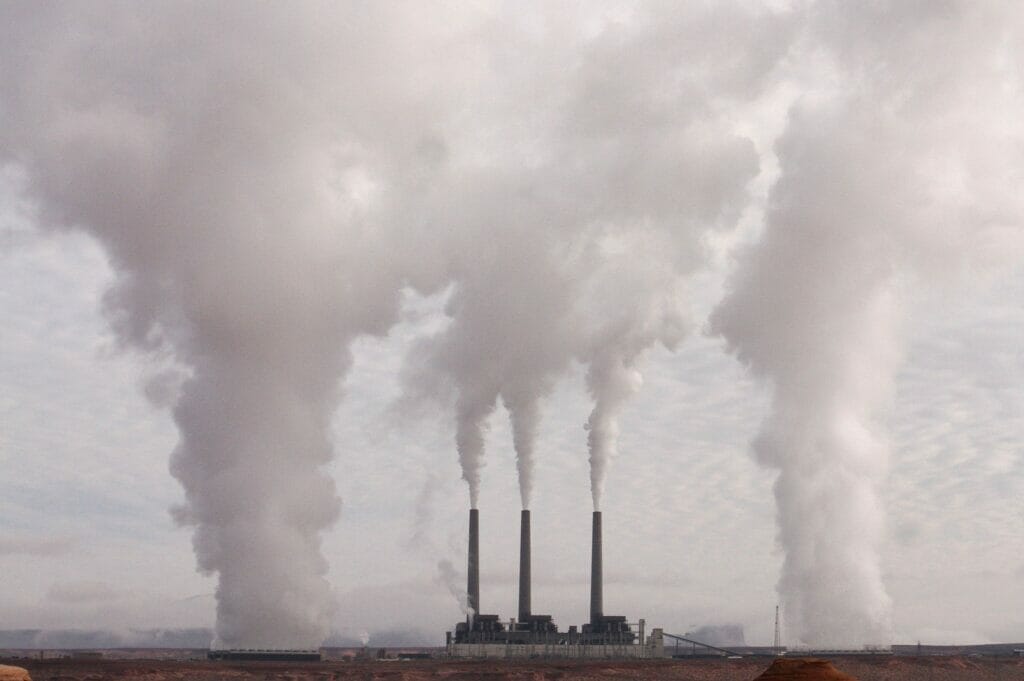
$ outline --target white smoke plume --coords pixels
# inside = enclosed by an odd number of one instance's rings
[[[861,3],[824,2],[808,6],[802,58],[822,60],[822,79],[795,105],[776,149],[781,175],[770,193],[763,238],[741,257],[729,293],[713,315],[712,329],[726,338],[732,351],[772,388],[772,408],[753,445],[758,461],[780,471],[775,485],[780,541],[785,557],[779,588],[794,635],[810,646],[854,646],[892,641],[891,603],[885,589],[879,555],[885,526],[878,486],[887,469],[887,443],[880,423],[900,353],[901,289],[915,282],[945,280],[1001,251],[1020,254],[1022,146],[1020,25],[1023,15],[1014,5],[994,3]]]
[[[444,586],[449,593],[456,599],[460,610],[464,615],[473,615],[475,611],[470,607],[468,596],[465,587],[466,582],[465,575],[460,573],[449,559],[443,559],[437,562],[437,582]]]
[[[423,395],[452,395],[459,458],[474,508],[478,503],[487,421],[501,400],[510,413],[523,509],[531,504],[536,436],[543,399],[575,360],[584,364],[595,405],[588,435],[596,505],[616,440],[617,417],[628,397],[639,387],[642,353],[658,341],[673,347],[685,330],[686,303],[682,283],[703,262],[702,237],[710,229],[732,227],[746,198],[746,184],[759,170],[752,143],[736,134],[730,115],[760,93],[760,83],[785,48],[788,25],[777,15],[734,5],[705,8],[671,5],[647,5],[591,13],[579,9],[503,18],[507,41],[496,41],[489,61],[498,85],[482,99],[502,105],[489,111],[481,148],[446,147],[444,168],[433,177],[432,201],[425,214],[452,241],[444,268],[455,285],[447,310],[452,324],[411,352],[406,373],[411,390]],[[723,30],[730,40],[710,37]],[[497,137],[501,147],[486,146]]]
[[[133,3],[4,5],[0,22],[0,160],[15,167],[42,227],[85,230],[103,245],[117,277],[105,306],[123,342],[174,365],[184,379],[152,381],[150,393],[171,407],[181,436],[170,466],[186,491],[177,519],[193,526],[198,567],[218,576],[218,643],[253,647],[317,645],[333,609],[319,537],[339,515],[339,503],[323,465],[334,455],[328,431],[356,336],[387,333],[405,287],[427,295],[449,290],[449,327],[412,350],[407,369],[409,392],[447,395],[455,413],[457,447],[473,505],[477,507],[487,421],[501,401],[512,419],[523,507],[531,505],[536,438],[545,398],[574,362],[582,364],[594,405],[588,432],[595,509],[599,506],[622,412],[640,382],[644,354],[658,344],[673,348],[689,329],[686,281],[703,263],[706,234],[735,226],[759,167],[749,115],[780,83],[801,93],[776,148],[781,176],[770,194],[763,240],[741,257],[729,296],[714,315],[713,327],[774,391],[774,407],[754,446],[760,460],[780,471],[776,491],[786,563],[779,587],[802,638],[812,644],[876,642],[889,636],[889,608],[877,557],[884,524],[876,487],[885,469],[885,435],[877,425],[899,354],[900,288],[914,281],[967,272],[1021,251],[1021,12],[1014,4],[954,1],[929,3],[796,2],[781,11],[737,3],[615,3],[500,5],[389,3],[326,5]]]
[[[640,389],[643,379],[639,366],[643,353],[658,341],[672,351],[689,330],[684,305],[686,298],[677,264],[661,260],[661,255],[673,247],[665,238],[638,230],[632,234],[620,235],[601,244],[603,264],[597,268],[585,300],[591,325],[585,331],[581,356],[587,367],[586,383],[595,405],[586,424],[591,477],[591,488],[594,510],[600,510],[607,471],[611,460],[617,453],[620,414],[628,399]]]
[[[0,18],[0,159],[24,169],[27,193],[43,227],[84,229],[103,245],[117,278],[104,302],[112,324],[125,344],[172,360],[187,376],[171,402],[181,439],[171,458],[171,471],[185,489],[185,501],[174,516],[194,529],[193,542],[200,571],[217,575],[217,646],[311,647],[324,640],[333,606],[319,535],[340,515],[334,484],[322,467],[333,455],[327,431],[349,361],[348,343],[359,333],[383,333],[393,321],[403,281],[426,282],[403,263],[403,245],[419,251],[414,234],[395,237],[381,208],[390,192],[409,197],[430,158],[419,151],[425,135],[412,111],[432,109],[418,87],[417,59],[404,46],[414,26],[422,49],[444,55],[444,47],[430,42],[458,21],[371,8],[293,12],[290,7],[221,4],[187,5],[172,3],[127,3],[6,5]],[[440,80],[429,97],[451,98]]]
[[[466,587],[466,574],[457,569],[451,559],[442,556],[466,552],[466,542],[460,543],[450,536],[447,552],[433,540],[432,531],[434,497],[438,491],[440,480],[434,472],[428,471],[422,488],[415,501],[413,515],[413,531],[407,543],[409,549],[417,554],[425,561],[436,563],[437,572],[434,579],[435,583],[443,587],[456,601],[459,611],[464,615],[472,614],[472,610],[469,606],[469,597]]]
[[[469,484],[471,506],[477,508],[487,418],[494,412],[499,396],[509,412],[518,465],[522,504],[527,509],[531,498],[533,469],[532,458],[539,416],[539,402],[572,360],[567,335],[569,311],[565,309],[569,298],[562,292],[571,285],[559,270],[557,246],[542,228],[543,214],[537,210],[530,222],[538,227],[521,227],[514,224],[499,229],[491,238],[485,234],[501,217],[497,214],[483,218],[468,243],[474,262],[463,263],[446,310],[453,322],[438,336],[424,340],[409,356],[411,377],[422,384],[421,390],[432,392],[439,382],[447,383],[455,390],[456,442],[464,477]],[[497,191],[486,199],[486,204],[499,208],[504,197]],[[478,203],[483,198],[470,195],[468,199]]]

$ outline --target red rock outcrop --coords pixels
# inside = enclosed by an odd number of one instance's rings
[[[19,667],[4,665],[0,665],[0,681],[31,681],[31,677],[26,669]]]
[[[857,681],[856,678],[840,671],[834,667],[832,663],[826,660],[807,658],[777,658],[767,670],[754,681]]]

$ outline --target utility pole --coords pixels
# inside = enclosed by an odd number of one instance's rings
[[[777,603],[775,610],[774,639],[774,653],[776,656],[780,655],[781,651],[780,620],[779,619],[779,607]]]

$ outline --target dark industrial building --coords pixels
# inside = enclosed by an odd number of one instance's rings
[[[633,644],[636,640],[636,635],[627,623],[625,616],[605,615],[603,611],[603,566],[602,543],[602,516],[600,511],[594,511],[592,522],[592,553],[590,622],[583,625],[583,643],[610,644]]]
[[[447,647],[450,654],[456,656],[504,657],[515,656],[644,657],[650,656],[644,637],[643,620],[634,628],[623,616],[605,615],[603,609],[602,525],[600,511],[593,512],[590,621],[580,627],[570,626],[567,631],[560,631],[549,615],[540,615],[532,613],[531,592],[531,519],[529,510],[522,510],[521,515],[519,588],[518,617],[503,622],[499,615],[480,613],[479,562],[479,510],[470,509],[467,587],[467,604],[470,612],[465,621],[457,623],[454,632],[447,632]],[[651,645],[661,646],[661,631],[654,630]]]
[[[217,650],[210,650],[207,655],[208,659],[213,660],[238,661],[272,661],[295,662],[318,662],[322,660],[322,653],[318,650],[287,650],[265,649],[221,649]]]

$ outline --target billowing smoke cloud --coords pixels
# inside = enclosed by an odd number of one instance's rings
[[[327,430],[350,359],[347,346],[358,333],[383,333],[393,321],[405,270],[403,245],[417,252],[416,235],[390,235],[383,205],[400,214],[389,193],[412,197],[430,154],[422,153],[420,118],[432,109],[421,90],[415,57],[404,48],[409,29],[419,31],[421,49],[437,51],[436,68],[446,68],[441,26],[458,26],[458,18],[362,8],[341,15],[322,6],[308,13],[267,6],[59,3],[35,6],[7,5],[0,20],[2,106],[0,128],[2,160],[24,168],[28,192],[45,227],[85,229],[104,246],[117,278],[105,301],[108,315],[123,342],[174,363],[183,377],[171,400],[180,438],[170,469],[184,487],[186,500],[174,517],[195,528],[193,541],[200,571],[217,574],[217,645],[255,647],[318,646],[328,630],[333,601],[319,535],[340,515],[334,484],[321,467],[333,456]],[[453,95],[440,80],[429,95],[443,101]],[[428,274],[406,277],[429,288]]]
[[[570,317],[564,290],[572,285],[558,262],[558,245],[545,230],[543,209],[532,209],[528,225],[500,225],[501,214],[470,217],[481,222],[461,234],[469,237],[467,245],[453,247],[466,251],[469,259],[459,275],[446,311],[453,321],[439,336],[426,339],[410,354],[411,371],[424,390],[431,390],[440,382],[449,382],[456,392],[456,442],[464,477],[469,484],[471,506],[477,508],[486,423],[500,397],[509,412],[517,458],[523,508],[529,507],[532,488],[534,446],[539,419],[539,402],[572,360],[568,332]],[[505,197],[497,187],[487,190],[490,196],[467,196],[466,200],[487,205],[489,210],[499,209]],[[497,230],[489,239],[487,229]]]
[[[914,277],[931,277],[1018,251],[1021,204],[1020,10],[1001,4],[795,2],[793,11],[756,10],[743,3],[477,7],[382,3],[330,6],[132,4],[5,5],[0,22],[0,158],[16,168],[43,226],[85,229],[104,246],[117,277],[105,305],[123,343],[151,353],[165,363],[148,393],[172,409],[181,437],[170,464],[187,497],[176,518],[192,526],[199,568],[218,577],[218,643],[258,647],[317,645],[327,631],[332,601],[319,536],[339,515],[339,501],[323,467],[333,454],[328,432],[354,337],[387,332],[405,287],[428,295],[448,290],[449,327],[415,347],[409,358],[408,385],[420,393],[446,392],[455,412],[457,450],[476,507],[487,423],[500,401],[510,413],[524,508],[531,504],[536,437],[545,397],[575,361],[582,365],[595,407],[587,423],[595,508],[617,445],[618,420],[639,385],[644,354],[659,343],[672,348],[689,329],[686,282],[703,261],[706,234],[734,226],[760,164],[754,145],[738,132],[757,126],[750,107],[780,83],[802,92],[776,149],[781,174],[768,204],[764,239],[742,257],[729,294],[712,326],[774,391],[773,409],[754,446],[760,460],[778,469],[777,499],[785,565],[780,588],[803,640],[823,644],[886,640],[889,608],[877,561],[883,521],[876,486],[885,469],[885,440],[876,423],[899,355],[900,288]]]
[[[688,332],[681,277],[674,263],[661,261],[659,256],[673,245],[658,236],[638,230],[635,234],[617,236],[616,243],[603,243],[605,263],[599,269],[594,288],[589,293],[587,302],[591,307],[588,317],[592,323],[585,336],[582,356],[587,365],[586,383],[595,405],[586,424],[591,476],[591,487],[594,510],[600,510],[606,475],[611,459],[616,455],[619,430],[618,420],[626,401],[641,388],[643,380],[639,365],[643,353],[657,341],[672,350]]]
[[[702,236],[710,229],[732,226],[746,198],[746,185],[759,169],[752,143],[737,135],[727,112],[759,94],[763,79],[786,46],[787,24],[775,15],[725,5],[712,9],[654,5],[617,11],[546,13],[537,21],[503,16],[505,32],[515,39],[496,41],[489,59],[494,79],[483,100],[500,104],[486,111],[487,131],[471,136],[486,146],[446,149],[444,170],[435,175],[429,218],[453,239],[444,268],[455,285],[447,309],[452,324],[411,352],[406,377],[418,394],[450,394],[454,405],[457,449],[473,507],[478,504],[487,421],[501,400],[510,413],[523,508],[531,504],[536,435],[543,399],[576,360],[584,365],[595,408],[587,426],[595,504],[599,504],[607,464],[615,451],[618,416],[629,396],[639,388],[642,355],[657,342],[674,347],[687,328],[683,281],[703,262]],[[502,142],[496,149],[485,145],[496,137]]]
[[[753,445],[758,461],[780,471],[775,485],[780,541],[786,555],[779,585],[793,637],[816,647],[892,642],[890,601],[883,584],[879,555],[885,523],[878,488],[887,466],[887,444],[879,423],[899,357],[900,289],[911,281],[948,276],[1001,250],[1019,253],[1022,219],[1021,54],[1007,27],[1020,25],[1020,10],[969,2],[868,4],[825,2],[809,8],[805,54],[823,60],[823,80],[793,107],[787,129],[776,146],[781,175],[770,194],[763,239],[741,257],[730,293],[713,315],[713,330],[726,338],[732,351],[773,388],[772,408]]]
[[[451,286],[449,330],[426,343],[412,364],[454,386],[460,459],[476,506],[485,425],[499,398],[511,412],[524,507],[530,504],[534,447],[542,399],[576,358],[587,365],[597,407],[598,477],[613,446],[614,421],[643,351],[653,343],[674,341],[681,309],[678,280],[699,263],[702,230],[732,223],[758,162],[748,141],[736,136],[724,106],[748,98],[784,43],[755,10],[674,8],[471,9],[410,4],[293,8],[118,4],[7,6],[0,22],[1,154],[22,176],[40,226],[85,230],[103,245],[116,276],[105,309],[122,342],[161,360],[146,393],[172,411],[181,436],[170,465],[186,494],[174,518],[192,527],[199,570],[217,576],[217,644],[226,646],[301,647],[319,644],[328,630],[333,605],[319,536],[339,516],[339,500],[323,466],[333,455],[328,431],[355,336],[387,332],[405,286],[430,295]],[[733,39],[712,37],[723,26]],[[752,46],[739,57],[732,44]]]

